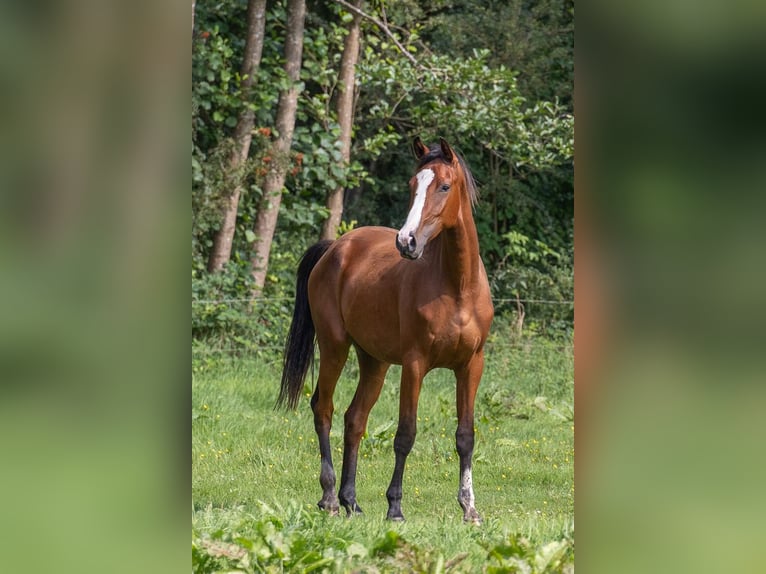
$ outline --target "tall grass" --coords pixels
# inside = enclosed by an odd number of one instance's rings
[[[574,506],[573,463],[573,360],[571,347],[534,340],[520,346],[490,349],[476,404],[474,474],[477,508],[485,520],[479,528],[464,525],[457,500],[458,464],[454,443],[455,417],[454,381],[450,371],[434,371],[426,377],[420,399],[418,436],[405,470],[403,508],[407,521],[397,525],[384,520],[387,507],[385,493],[393,468],[393,441],[398,415],[399,368],[391,367],[381,397],[373,409],[360,450],[356,495],[366,514],[349,519],[326,516],[315,507],[321,493],[318,482],[319,456],[308,399],[313,382],[307,385],[297,412],[273,411],[280,376],[278,358],[271,362],[200,353],[194,357],[192,427],[193,567],[200,572],[237,568],[247,571],[468,571],[561,571],[573,569]],[[335,398],[336,410],[331,434],[336,470],[340,476],[343,413],[354,393],[358,371],[352,357],[339,382]]]

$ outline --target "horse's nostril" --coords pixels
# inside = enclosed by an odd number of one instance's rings
[[[402,241],[400,237],[398,236],[397,236],[395,241],[397,250],[401,255],[402,257],[406,257],[406,254],[409,249],[406,242]]]
[[[416,241],[415,237],[412,233],[409,235],[408,246],[411,250],[415,249],[417,244]]]

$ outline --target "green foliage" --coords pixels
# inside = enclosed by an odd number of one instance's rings
[[[192,243],[193,297],[205,300],[241,299],[248,296],[253,229],[268,163],[282,159],[270,157],[268,152],[273,136],[274,112],[280,87],[284,84],[280,37],[284,15],[284,1],[269,5],[263,54],[255,84],[248,100],[243,99],[238,71],[244,45],[245,3],[229,1],[213,5],[198,5],[196,17],[197,33],[193,44],[192,89],[193,110],[192,185],[193,232]],[[310,24],[306,29],[302,75],[304,87],[300,98],[292,150],[288,159],[286,187],[280,212],[279,225],[273,246],[265,294],[278,297],[292,293],[296,264],[304,249],[317,238],[317,231],[326,217],[325,196],[338,187],[358,185],[367,175],[361,162],[343,165],[338,139],[339,130],[332,100],[337,81],[337,64],[345,31],[338,23],[319,21],[309,14]],[[227,338],[250,336],[258,324],[274,322],[260,313],[255,321],[248,305],[235,302],[227,307],[223,302],[213,306],[194,304],[193,331],[195,336]],[[221,223],[221,210],[225,200],[237,184],[242,187],[231,261],[218,277],[207,278],[205,270],[214,235]],[[233,171],[229,159],[235,147],[232,137],[238,114],[246,107],[254,112],[256,123],[248,161]]]
[[[490,66],[504,66],[519,71],[519,86],[523,94],[532,101],[560,99],[571,111],[573,98],[574,62],[574,0],[539,0],[532,2],[521,0],[450,0],[446,2],[437,0],[433,2],[419,2],[425,13],[410,12],[421,24],[420,34],[434,51],[469,57],[475,49],[485,49],[490,51]]]
[[[459,553],[447,560],[442,552],[427,549],[407,539],[394,530],[388,530],[367,545],[351,539],[331,535],[324,527],[325,518],[294,504],[284,508],[272,508],[262,503],[259,515],[234,526],[233,531],[228,532],[221,529],[200,535],[193,532],[192,547],[192,571],[199,574],[235,570],[241,572],[286,571],[357,572],[363,563],[365,571],[435,573],[466,572],[465,553]],[[523,536],[513,535],[503,542],[489,547],[487,553],[488,563],[483,570],[488,574],[527,572],[531,574],[561,574],[574,572],[573,542],[569,538],[553,541],[536,548]]]
[[[571,159],[573,151],[573,118],[566,110],[555,102],[541,101],[529,105],[517,88],[516,73],[502,66],[494,68],[488,65],[489,50],[478,51],[470,58],[431,55],[419,58],[417,63],[383,57],[371,46],[367,46],[359,71],[361,83],[367,88],[361,105],[366,106],[369,118],[388,121],[395,117],[400,124],[413,126],[428,139],[440,135],[459,142],[474,142],[512,163],[516,169],[527,166],[540,171]]]
[[[490,562],[486,568],[487,574],[510,574],[520,572],[532,574],[555,573],[559,574],[574,573],[573,541],[567,538],[550,542],[538,548],[533,547],[527,539],[517,536],[510,536],[507,541],[491,548],[489,552]]]
[[[353,220],[349,221],[341,221],[341,222],[338,228],[338,235],[339,237],[344,234],[355,229],[358,223],[357,220]]]
[[[204,273],[192,278],[192,337],[199,342],[203,342],[206,348],[214,347],[235,354],[245,353],[271,359],[281,351],[292,314],[292,302],[284,298],[267,298],[252,300],[250,296],[251,277],[248,266],[230,262],[222,272],[215,274]],[[231,294],[240,294],[232,299]]]
[[[503,236],[504,256],[490,276],[490,284],[496,303],[496,310],[502,324],[504,315],[511,314],[517,321],[522,310],[526,319],[523,329],[557,339],[567,338],[573,334],[574,289],[573,261],[569,252],[555,250],[542,241],[531,238],[517,231],[510,231]]]
[[[541,241],[537,240],[531,240],[525,235],[517,231],[511,231],[503,236],[510,243],[507,252],[508,256],[512,257],[521,262],[536,263],[544,261],[548,258],[556,260],[560,260],[561,256]]]

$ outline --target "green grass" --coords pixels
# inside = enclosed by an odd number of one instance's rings
[[[370,416],[367,434],[361,444],[356,497],[366,514],[351,518],[326,516],[315,507],[321,493],[318,481],[319,455],[309,403],[310,382],[296,412],[273,411],[279,383],[279,364],[201,354],[194,358],[192,427],[193,563],[196,571],[237,568],[247,571],[516,571],[515,560],[527,561],[534,571],[566,571],[573,566],[574,508],[573,463],[573,359],[571,349],[533,340],[527,347],[487,349],[487,364],[476,404],[476,440],[473,475],[477,507],[485,522],[479,527],[462,524],[462,511],[457,503],[458,463],[454,443],[455,420],[454,383],[451,371],[434,371],[425,378],[420,398],[418,436],[405,471],[402,507],[407,521],[398,525],[384,520],[387,508],[385,493],[393,468],[393,438],[398,417],[399,367],[391,367],[381,396]],[[340,476],[343,414],[355,390],[357,369],[351,358],[336,389],[334,426],[331,434],[336,472]]]

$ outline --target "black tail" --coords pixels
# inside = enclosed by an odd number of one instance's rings
[[[280,391],[276,404],[277,408],[284,406],[291,409],[296,409],[306,375],[314,360],[314,343],[315,329],[311,315],[308,297],[308,283],[311,272],[319,260],[333,243],[329,240],[323,240],[310,247],[303,256],[298,267],[296,285],[296,296],[293,316],[285,347],[283,361],[283,368]]]

